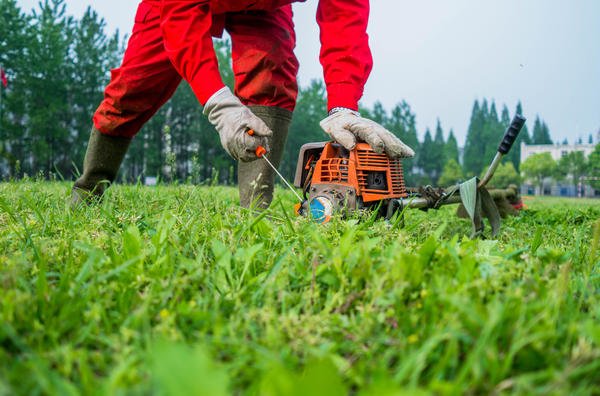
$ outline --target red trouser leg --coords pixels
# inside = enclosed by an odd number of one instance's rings
[[[111,80],[105,91],[105,97],[94,115],[93,120],[97,129],[104,134],[125,137],[133,137],[142,127],[173,94],[179,85],[181,78],[172,65],[164,49],[160,25],[160,17],[158,8],[149,4],[149,0],[143,0],[139,6],[135,19],[135,24],[121,66],[111,71]]]
[[[280,107],[292,111],[295,107],[298,89],[297,80],[298,62],[293,52],[296,40],[292,15],[292,8],[290,4],[271,11],[250,11],[227,14],[225,27],[231,36],[232,42],[232,50],[233,68],[235,79],[235,92],[245,105],[260,105]]]

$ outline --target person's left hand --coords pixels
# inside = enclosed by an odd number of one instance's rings
[[[381,153],[385,152],[390,158],[406,158],[415,156],[414,151],[393,134],[379,124],[371,120],[362,117],[355,111],[348,109],[342,109],[335,112],[320,122],[320,126],[334,140],[350,151],[356,146],[357,138],[369,144],[376,153]]]
[[[267,152],[269,151],[268,138],[272,136],[272,132],[266,124],[258,117],[233,94],[228,87],[224,87],[211,96],[205,105],[204,110],[204,114],[208,116],[209,121],[214,125],[220,136],[221,144],[225,149],[234,159],[245,162],[249,162],[258,159],[256,152],[257,147],[262,146]],[[252,135],[247,132],[250,130],[254,131]]]

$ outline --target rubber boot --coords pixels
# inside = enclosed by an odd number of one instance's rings
[[[73,186],[72,195],[71,206],[75,207],[84,202],[89,203],[100,199],[109,185],[115,180],[118,171],[128,149],[132,139],[128,138],[111,136],[103,134],[95,128],[92,129],[83,165],[83,173],[76,181]]]
[[[274,183],[276,175],[265,160],[260,159],[250,162],[238,162],[238,181],[241,207],[250,207],[262,210],[267,209],[273,198]],[[275,167],[279,166],[281,162],[290,124],[292,117],[292,112],[288,110],[276,107],[266,106],[249,106],[252,112],[257,116],[262,119],[273,132],[273,136],[269,140],[270,151],[267,155],[269,159]]]

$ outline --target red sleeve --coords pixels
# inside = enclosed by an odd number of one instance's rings
[[[212,15],[210,9],[210,0],[161,0],[161,26],[165,49],[173,65],[178,72],[191,86],[200,103],[204,105],[213,94],[224,86],[220,74],[210,32],[212,21]]]
[[[320,0],[317,13],[317,21],[320,27],[321,48],[320,59],[324,72],[324,77],[328,94],[328,109],[330,110],[335,107],[346,107],[354,110],[358,110],[358,102],[362,96],[365,85],[373,65],[372,57],[368,42],[367,28],[369,16],[369,0]]]

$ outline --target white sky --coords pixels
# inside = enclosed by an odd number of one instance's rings
[[[404,98],[416,112],[419,132],[422,137],[426,127],[434,128],[438,116],[446,133],[453,128],[461,145],[464,141],[474,98],[495,99],[500,113],[502,103],[507,103],[512,115],[518,99],[522,100],[530,131],[537,113],[548,123],[554,140],[585,138],[600,129],[600,1],[596,0],[431,0],[419,1],[397,0],[371,0],[370,41],[375,64],[362,101],[369,106],[379,99],[388,110]],[[299,76],[301,85],[323,75],[318,59],[318,28],[315,22],[316,0],[294,4],[298,41],[296,52],[301,64]],[[138,0],[66,0],[68,12],[78,17],[89,4],[105,18],[111,31],[118,28],[125,34],[130,31]],[[17,0],[24,11],[36,7],[38,0]]]

